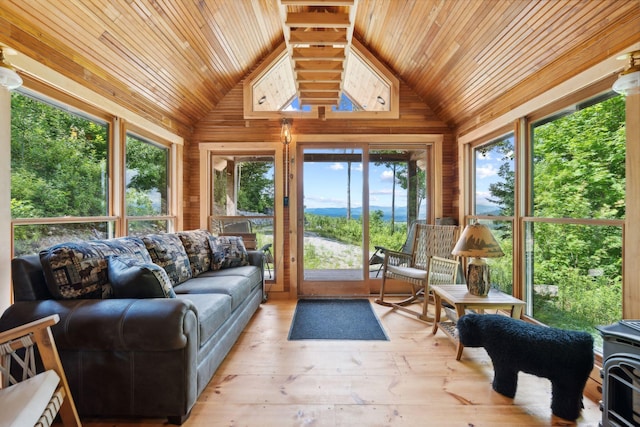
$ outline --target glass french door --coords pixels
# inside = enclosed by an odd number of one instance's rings
[[[369,146],[368,157],[368,207],[368,242],[370,255],[368,261],[371,291],[378,292],[384,258],[385,249],[404,252],[411,252],[412,238],[412,224],[419,222],[426,222],[429,210],[428,197],[428,151],[424,146],[381,146]],[[393,281],[389,281],[386,288],[393,291],[398,284]],[[405,292],[407,287],[401,286],[398,291]]]
[[[303,219],[300,223],[303,230],[298,230],[302,276],[298,294],[311,296],[352,295],[367,295],[379,289],[381,258],[376,256],[376,247],[383,247],[395,250],[406,250],[411,223],[418,221],[426,221],[429,213],[427,176],[428,150],[425,146],[374,145],[344,146],[338,148],[334,144],[329,147],[300,147],[303,160],[301,169],[302,179],[302,196],[298,210]]]
[[[303,295],[347,295],[367,293],[364,282],[363,225],[363,148],[355,147],[333,148],[303,148],[303,196],[302,200],[303,230],[301,234],[303,276],[302,285],[300,290]]]

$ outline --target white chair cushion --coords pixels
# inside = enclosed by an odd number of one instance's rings
[[[38,420],[47,406],[59,383],[60,379],[56,372],[52,370],[48,370],[33,377],[19,383],[0,390],[0,426],[5,427],[16,427],[33,426]]]
[[[387,265],[387,271],[388,271],[394,274],[403,276],[419,280],[425,280],[427,272],[425,270],[408,267],[396,266],[391,265]]]

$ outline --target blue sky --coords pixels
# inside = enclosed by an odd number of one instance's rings
[[[342,163],[304,162],[304,204],[306,208],[347,207],[347,163]],[[370,205],[375,206],[391,206],[393,186],[393,173],[383,166],[377,166],[371,162],[369,166]],[[351,167],[351,204],[353,208],[362,207],[361,191],[363,183],[363,168],[362,163],[353,163]],[[396,185],[396,206],[406,206],[406,191]],[[326,152],[330,150],[308,150],[306,151],[318,151]],[[336,151],[344,153],[344,149]]]
[[[500,148],[494,145],[489,145],[486,150],[476,150],[476,169],[476,204],[481,205],[496,205],[487,201],[487,197],[490,197],[489,188],[490,184],[495,183],[502,182],[503,178],[498,175],[500,167],[505,161],[505,156],[513,158],[513,151],[510,152],[505,155]],[[511,160],[511,168],[513,171],[513,160]],[[513,145],[513,137],[510,136],[511,143]]]
[[[498,176],[499,164],[493,157],[493,152],[487,152],[483,155],[480,151],[476,151],[476,204],[493,204],[488,202],[486,198],[490,196],[489,189],[489,185],[498,181],[501,178]]]
[[[347,165],[343,163],[305,162],[304,167],[304,204],[306,208],[347,207]],[[362,164],[352,164],[351,171],[351,201],[352,207],[362,207],[362,198],[359,190],[362,188],[363,177]]]
[[[304,206],[310,208],[347,207],[347,163],[340,163],[304,162]],[[486,200],[489,195],[489,185],[502,180],[498,175],[499,168],[502,161],[499,152],[491,150],[481,153],[478,149],[476,157],[476,202],[481,205],[491,204]],[[370,205],[375,206],[391,206],[392,182],[392,172],[383,166],[377,166],[371,162],[370,167]],[[359,191],[362,187],[363,172],[361,163],[354,163],[351,167],[351,203],[353,208],[362,207],[362,200]],[[406,191],[396,185],[396,206],[406,206]],[[329,150],[312,150],[316,152],[325,152]],[[343,153],[344,149],[338,151]]]

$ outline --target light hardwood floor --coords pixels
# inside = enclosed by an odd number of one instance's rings
[[[492,426],[536,426],[565,425],[552,418],[550,410],[550,384],[548,380],[521,373],[516,396],[513,400],[497,394],[491,387],[493,372],[491,362],[484,349],[466,348],[460,361],[455,361],[455,346],[440,330],[435,336],[431,334],[431,325],[386,307],[372,304],[391,341],[288,341],[287,337],[296,302],[291,300],[271,300],[261,306],[233,349],[195,405],[185,427],[238,426],[451,426],[471,427]],[[83,419],[83,425],[93,427],[160,426],[167,424],[165,419],[117,420]],[[585,398],[585,409],[575,425],[597,427],[601,416],[597,404]]]

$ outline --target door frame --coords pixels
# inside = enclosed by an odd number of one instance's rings
[[[300,290],[304,279],[303,264],[297,260],[302,260],[303,249],[301,233],[304,219],[302,202],[303,198],[303,149],[306,144],[320,145],[325,143],[329,146],[356,145],[368,152],[371,145],[390,144],[424,144],[426,149],[431,146],[430,166],[432,173],[431,178],[431,199],[430,210],[426,216],[431,220],[442,215],[443,209],[442,198],[443,172],[442,168],[443,160],[443,134],[402,134],[390,135],[368,134],[302,134],[295,135],[291,144],[291,153],[296,153],[291,156],[290,163],[292,167],[289,175],[290,183],[289,188],[294,189],[289,196],[289,212],[290,226],[289,241],[291,257],[290,280],[290,297],[296,299],[301,295]],[[373,289],[372,284],[373,280],[366,275],[363,281],[362,296],[369,295]],[[368,203],[369,191],[367,178],[363,190],[363,205]],[[345,296],[339,290],[329,285],[328,289],[332,294]],[[368,246],[368,233],[363,233],[363,252]],[[364,230],[368,230],[368,222],[366,217],[363,226]],[[363,158],[363,169],[368,172],[368,164],[365,166]],[[301,160],[296,162],[296,158]]]
[[[275,276],[275,283],[269,283],[269,292],[283,292],[285,288],[285,267],[286,261],[284,257],[285,250],[284,245],[285,241],[284,232],[285,226],[284,222],[283,195],[283,186],[278,184],[284,181],[283,149],[281,143],[267,142],[252,142],[251,144],[233,142],[199,143],[199,185],[200,189],[199,220],[199,228],[210,230],[212,215],[213,198],[212,185],[212,166],[211,158],[215,155],[226,155],[253,154],[274,156],[275,189],[274,200],[274,236],[272,253],[274,257],[274,271],[278,272]]]

